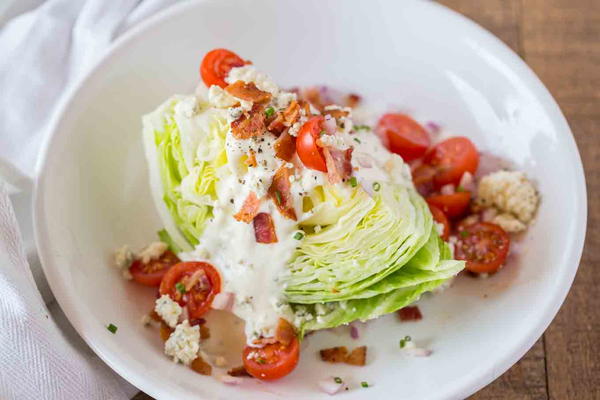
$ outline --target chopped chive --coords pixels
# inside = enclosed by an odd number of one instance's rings
[[[374,191],[378,192],[381,188],[381,184],[378,182],[374,182],[372,186],[373,186]]]
[[[462,231],[460,231],[460,236],[463,238],[465,238],[469,236],[469,232],[464,230]]]
[[[265,364],[266,362],[266,360],[262,358],[257,358],[256,361],[258,364]]]
[[[185,285],[181,282],[179,282],[175,284],[175,286],[176,290],[182,294],[185,294],[186,290]]]
[[[353,177],[350,178],[349,182],[352,187],[356,187],[358,185],[357,178],[353,176]]]
[[[354,128],[355,131],[362,130],[371,130],[371,127],[367,125],[355,125]]]
[[[334,377],[334,379],[335,383],[340,384],[343,382],[341,378],[339,377]]]
[[[366,381],[362,381],[361,384],[362,387],[364,388],[368,388],[369,386],[369,385]]]
[[[267,118],[271,117],[275,112],[275,109],[273,107],[269,107],[265,110],[265,114]]]
[[[301,232],[296,232],[293,237],[293,238],[297,240],[301,240],[304,236],[305,235]]]
[[[282,200],[281,195],[279,191],[275,191],[275,193],[276,199],[278,204],[282,204]]]
[[[456,189],[456,192],[464,192],[465,190],[465,188],[464,187],[459,185]]]
[[[328,134],[327,133],[327,132],[323,130],[318,134],[321,136]]]
[[[409,336],[406,336],[400,340],[399,344],[400,348],[404,348],[406,345],[406,343],[411,341],[413,339]]]
[[[354,142],[355,141],[360,144],[361,143],[360,139],[356,138],[354,138]]]
[[[114,334],[116,333],[118,328],[114,324],[110,323],[107,327],[108,331],[109,331]]]

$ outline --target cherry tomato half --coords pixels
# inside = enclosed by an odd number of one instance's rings
[[[437,207],[429,203],[429,207],[432,214],[434,220],[438,223],[442,224],[444,228],[441,237],[444,241],[448,240],[450,232],[450,223],[444,212]]]
[[[465,172],[469,172],[474,175],[479,163],[479,154],[474,144],[467,137],[452,137],[441,142],[435,146],[425,155],[424,162],[436,168],[436,172],[433,179],[434,183],[438,188],[446,184],[458,184],[461,178]]]
[[[297,338],[293,338],[289,345],[285,346],[280,343],[268,344],[260,348],[245,346],[243,353],[243,363],[247,372],[257,379],[266,380],[274,380],[279,379],[293,371],[297,364],[299,359],[299,343]]]
[[[426,152],[430,145],[430,139],[426,130],[418,123],[407,115],[396,113],[383,114],[379,121],[376,129],[377,133],[385,138],[391,151],[401,156],[407,162],[422,157]]]
[[[497,271],[505,261],[510,247],[510,239],[507,233],[499,226],[491,223],[483,222],[479,222],[464,227],[459,231],[458,239],[455,249],[455,255],[457,259],[466,260],[466,269],[472,272],[479,273],[492,273]]]
[[[221,279],[219,273],[211,264],[204,262],[181,262],[170,268],[163,278],[159,290],[161,295],[167,294],[182,306],[187,308],[190,320],[199,318],[208,311],[215,296],[221,289]]]
[[[445,215],[450,218],[454,218],[462,216],[467,210],[469,206],[471,197],[470,192],[456,192],[452,194],[442,195],[433,195],[426,198],[427,203],[434,206],[442,210]]]
[[[327,168],[325,158],[321,149],[316,142],[320,135],[321,131],[323,131],[322,124],[325,119],[321,116],[314,116],[307,121],[301,128],[297,136],[296,143],[296,150],[300,159],[304,165],[308,168],[323,172],[327,172]]]
[[[436,173],[436,169],[429,165],[425,164],[421,164],[412,169],[412,177],[415,187],[420,194],[425,197],[431,195],[435,190],[433,183],[433,179]]]
[[[163,277],[172,266],[180,262],[179,258],[174,253],[167,249],[158,259],[151,260],[147,263],[143,263],[139,258],[135,260],[130,267],[130,271],[133,280],[143,285],[150,286],[159,286]]]
[[[202,78],[206,86],[209,87],[213,85],[217,85],[223,88],[227,86],[225,79],[229,73],[230,70],[235,67],[240,67],[250,63],[240,58],[238,55],[226,49],[219,48],[208,52],[204,57],[201,63],[200,72]]]

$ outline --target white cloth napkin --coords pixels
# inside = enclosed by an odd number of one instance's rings
[[[119,377],[97,358],[74,332],[49,293],[42,298],[38,290],[46,285],[42,280],[33,280],[43,275],[34,269],[32,275],[8,192],[12,192],[27,244],[32,242],[29,226],[31,219],[29,207],[23,203],[31,189],[31,179],[35,176],[39,148],[47,133],[48,125],[60,97],[93,66],[117,37],[134,25],[157,11],[182,0],[46,0],[38,8],[10,20],[0,31],[0,182],[0,206],[0,358],[0,400],[44,399],[48,400],[83,399],[129,399],[137,390]],[[29,254],[30,261],[36,259]]]

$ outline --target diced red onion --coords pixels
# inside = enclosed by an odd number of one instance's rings
[[[479,162],[478,168],[476,172],[476,177],[480,178],[491,173],[496,172],[500,170],[508,168],[510,165],[503,159],[499,157],[485,152],[481,152]]]
[[[235,377],[228,375],[221,375],[219,378],[220,381],[225,384],[232,385],[237,385],[243,382],[243,378]]]
[[[333,377],[330,377],[330,378],[319,381],[318,384],[319,388],[324,392],[330,395],[333,395],[341,391],[344,385],[342,381],[342,383],[336,383]]]
[[[325,118],[324,122],[323,123],[323,127],[326,131],[328,134],[335,135],[337,131],[337,125],[335,119],[332,117],[328,118]]]
[[[425,127],[430,133],[435,134],[439,133],[439,132],[441,129],[440,125],[434,122],[430,121],[425,124]]]
[[[402,350],[408,355],[414,357],[428,357],[432,354],[432,350],[417,347],[414,347],[410,348],[406,348]]]
[[[225,310],[229,311],[233,307],[234,293],[228,292],[222,292],[215,295],[212,304],[212,308],[219,310]]]
[[[455,193],[455,186],[452,184],[446,184],[440,188],[440,193],[443,195],[450,195]]]
[[[350,335],[352,339],[358,339],[359,337],[359,332],[358,328],[354,323],[350,323]]]
[[[460,181],[459,184],[465,191],[468,191],[473,193],[476,191],[476,187],[475,182],[473,176],[470,172],[464,172],[462,176]]]

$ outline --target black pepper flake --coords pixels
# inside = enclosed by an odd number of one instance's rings
[[[262,149],[260,146],[258,149],[258,153],[262,153]]]
[[[234,200],[232,197],[230,200],[231,205],[232,204],[234,204]]]

